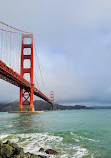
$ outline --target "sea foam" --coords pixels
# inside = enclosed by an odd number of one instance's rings
[[[45,149],[45,150],[49,148],[55,149],[55,150],[59,152],[59,155],[55,156],[55,155],[52,156],[51,154],[50,157],[50,158],[81,158],[88,155],[89,154],[87,149],[83,148],[84,147],[76,146],[77,145],[72,146],[71,144],[67,144],[67,145],[63,142],[63,138],[59,136],[56,136],[50,135],[47,133],[31,133],[29,134],[18,134],[0,135],[0,141],[1,139],[4,143],[7,140],[11,140],[9,141],[17,143],[20,147],[24,148],[25,153],[26,152],[29,152],[34,154],[38,154],[47,155],[45,156],[49,157],[46,153],[42,152],[39,152],[39,150],[41,147]]]

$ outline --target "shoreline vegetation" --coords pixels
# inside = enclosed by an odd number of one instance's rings
[[[47,156],[40,154],[41,155],[37,155],[27,152],[29,153],[25,153],[23,149],[24,148],[19,147],[17,144],[12,142],[12,144],[8,139],[4,144],[1,140],[0,143],[0,158],[47,158]],[[42,148],[40,148],[38,152],[49,155],[57,155],[58,153],[58,152],[52,149],[49,149],[45,150]]]
[[[10,112],[16,111],[17,111],[17,110],[19,106],[19,102],[17,101],[13,101],[15,102],[6,103],[8,104],[4,103],[0,103],[0,112],[9,112],[12,111]],[[89,109],[93,109],[93,107],[87,107],[83,105],[68,106],[58,104],[54,104],[55,108],[55,110],[75,110],[86,109],[84,110]],[[40,100],[35,100],[34,103],[35,111],[45,111],[50,110],[50,104],[44,101]]]

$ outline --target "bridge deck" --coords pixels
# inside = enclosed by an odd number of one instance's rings
[[[21,77],[17,72],[13,71],[13,69],[9,68],[4,62],[0,60],[0,78],[16,86],[21,87],[29,91],[30,91],[31,85],[26,79]],[[35,87],[34,88],[34,93],[33,91],[34,95],[35,95],[46,101],[52,105],[53,105],[49,98],[42,93],[42,92]]]

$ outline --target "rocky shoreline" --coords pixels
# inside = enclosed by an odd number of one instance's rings
[[[47,158],[47,156],[41,155],[35,155],[28,152],[29,153],[25,153],[23,149],[24,148],[19,147],[17,144],[12,142],[12,144],[8,139],[8,141],[4,143],[1,141],[0,142],[0,158]],[[45,153],[49,155],[57,155],[58,153],[58,152],[52,149],[49,149],[45,150],[42,148],[41,147],[39,151]]]

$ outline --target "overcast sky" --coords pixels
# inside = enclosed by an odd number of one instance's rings
[[[0,20],[13,26],[26,31],[33,32],[38,54],[45,85],[49,94],[51,90],[54,90],[55,96],[55,101],[58,103],[71,104],[79,102],[84,103],[111,103],[111,0],[8,0],[0,0]],[[12,85],[8,84],[1,80],[0,81],[0,101],[5,101],[18,100],[19,98],[19,88]]]

